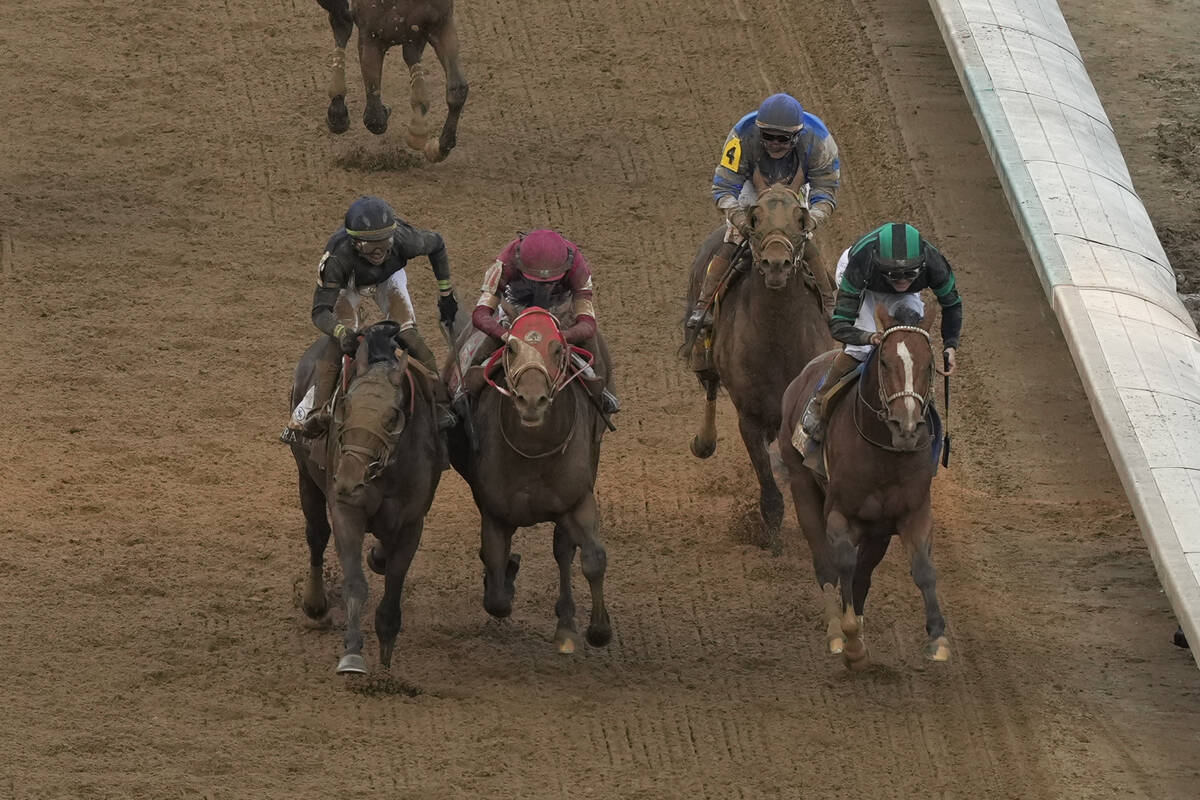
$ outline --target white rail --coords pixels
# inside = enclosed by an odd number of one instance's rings
[[[1175,277],[1143,205],[1135,191],[1117,141],[1056,0],[929,0],[1021,231],[1070,348],[1097,421],[1149,547],[1162,585],[1196,655],[1200,660],[1200,338],[1176,291]]]

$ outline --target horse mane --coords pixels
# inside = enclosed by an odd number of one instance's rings
[[[388,320],[384,320],[369,327],[363,334],[367,349],[367,363],[372,364],[390,360],[394,360],[396,348],[407,349],[406,345],[398,338],[399,328],[398,323]]]

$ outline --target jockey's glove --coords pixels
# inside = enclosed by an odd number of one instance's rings
[[[337,340],[342,353],[349,355],[355,355],[358,345],[358,332],[339,322],[334,329],[334,336]]]
[[[727,218],[732,226],[744,235],[748,234],[749,228],[749,223],[747,214],[745,210],[739,206],[730,209],[727,214]]]
[[[456,296],[452,288],[449,293],[440,295],[437,302],[440,320],[442,324],[451,328],[458,313],[458,304]]]

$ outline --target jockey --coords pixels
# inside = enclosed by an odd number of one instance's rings
[[[769,183],[791,182],[800,169],[809,188],[810,224],[812,230],[829,217],[835,207],[840,171],[837,145],[821,119],[803,109],[802,104],[790,95],[781,93],[769,96],[758,109],[739,120],[727,136],[712,182],[712,192],[717,208],[726,216],[726,232],[723,243],[710,261],[697,302],[686,324],[688,328],[710,329],[713,319],[709,309],[718,286],[727,273],[734,252],[748,231],[747,210],[757,199],[752,178],[756,168]]]
[[[412,302],[408,290],[405,268],[410,258],[425,256],[430,260],[439,290],[438,309],[442,324],[452,323],[459,307],[451,283],[448,257],[442,236],[434,231],[419,229],[396,217],[391,207],[381,198],[362,195],[352,202],[344,218],[344,225],[333,234],[318,265],[318,276],[310,317],[317,328],[332,338],[316,368],[313,389],[293,414],[283,438],[291,441],[288,431],[319,435],[323,415],[307,413],[313,409],[322,409],[331,397],[340,367],[340,355],[356,353],[358,334],[355,323],[340,322],[335,307],[340,298],[347,301],[357,322],[359,305],[364,297],[373,298],[386,319],[400,323],[398,337],[415,359],[425,366],[434,378],[434,386],[444,395],[434,354],[417,330]],[[455,421],[444,397],[439,398],[439,428],[451,427]]]
[[[611,414],[619,410],[619,401],[611,389],[611,368],[597,351],[597,327],[591,270],[578,247],[553,230],[538,229],[512,240],[500,253],[486,272],[480,296],[472,315],[474,328],[503,343],[511,336],[504,323],[528,307],[537,306],[552,312],[561,320],[571,323],[563,331],[564,340],[598,355],[597,368],[604,372],[605,388],[601,399],[604,413]],[[583,373],[586,378],[598,378],[590,367]],[[583,366],[582,357],[575,356],[579,365]]]
[[[963,319],[962,302],[951,267],[945,257],[911,225],[904,223],[886,223],[863,237],[840,255],[836,271],[838,290],[835,309],[830,322],[831,335],[846,347],[835,356],[805,410],[800,426],[813,444],[821,442],[828,419],[826,405],[833,387],[867,358],[883,337],[876,327],[875,307],[882,304],[893,317],[897,309],[906,306],[924,316],[924,304],[919,293],[928,287],[935,295],[941,308],[941,332],[948,375],[954,372]]]

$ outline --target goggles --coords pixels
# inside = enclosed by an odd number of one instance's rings
[[[793,133],[773,131],[761,130],[760,135],[763,141],[775,143],[790,143],[794,141],[799,134],[799,131]]]
[[[909,281],[914,280],[922,273],[922,267],[918,266],[909,268],[899,268],[882,271],[882,275],[890,281],[894,282]]]
[[[381,240],[365,240],[353,239],[355,249],[360,253],[367,256],[386,254],[391,249],[393,242],[393,237],[390,236]]]

